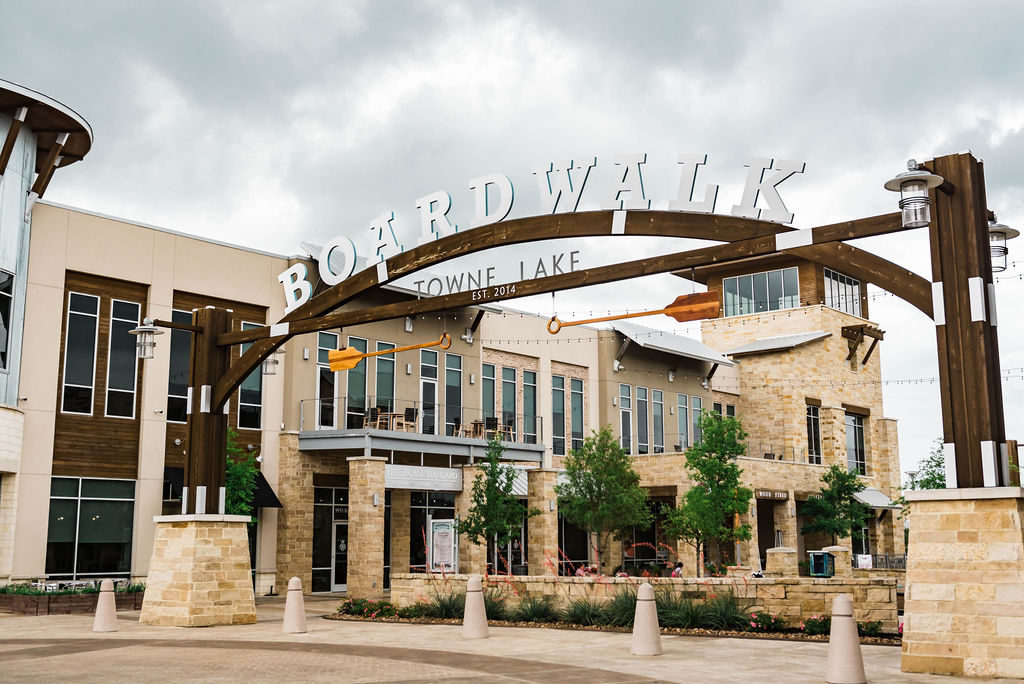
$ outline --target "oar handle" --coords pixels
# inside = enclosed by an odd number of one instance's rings
[[[573,321],[562,322],[555,315],[550,319],[547,325],[547,329],[550,334],[557,334],[561,328],[601,322],[648,316],[667,313],[668,309],[638,312],[628,314],[610,315],[609,316]]]

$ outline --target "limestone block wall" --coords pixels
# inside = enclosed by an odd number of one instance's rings
[[[14,533],[17,514],[17,503],[19,475],[12,473],[0,473],[0,583],[5,583],[9,580],[12,573],[14,546]]]
[[[350,469],[348,493],[349,506],[347,591],[348,595],[361,598],[379,596],[383,590],[385,499],[385,457],[352,457],[348,459]]]
[[[858,621],[880,620],[884,632],[895,633],[898,628],[896,601],[896,580],[891,578],[852,578],[848,579],[820,578],[773,578],[751,579],[727,578],[645,578],[657,591],[664,591],[698,600],[709,595],[732,591],[745,609],[751,611],[765,610],[784,617],[789,625],[795,626],[808,616],[829,614],[834,597],[844,592],[853,596],[855,616]],[[622,589],[635,589],[639,582],[636,578],[524,576],[520,577],[492,577],[486,578],[485,586],[506,592],[512,601],[527,597],[548,598],[558,609],[579,598],[586,598],[602,603]],[[392,575],[391,602],[398,606],[410,605],[439,592],[464,592],[469,575],[461,574],[442,577],[416,574]]]
[[[531,508],[540,511],[539,515],[530,518],[528,528],[528,572],[532,575],[556,575],[559,559],[557,543],[558,539],[558,517],[557,500],[554,489],[557,479],[558,471],[551,469],[532,469],[527,471],[528,485],[528,494],[527,505]]]

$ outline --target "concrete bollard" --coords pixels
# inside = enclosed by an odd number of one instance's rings
[[[483,594],[482,581],[480,575],[472,575],[468,580],[464,611],[464,615],[462,635],[466,639],[489,638],[488,626]]]
[[[113,582],[109,578],[102,581],[95,614],[93,628],[93,632],[113,632],[118,631],[116,613],[116,606]]]
[[[827,667],[825,680],[830,684],[866,684],[866,679],[856,622],[853,610],[853,598],[848,594],[840,594],[833,600]]]
[[[293,577],[289,580],[286,598],[283,625],[283,633],[307,633],[307,627],[301,581],[299,577]]]
[[[654,589],[650,584],[645,582],[640,587],[637,594],[637,599],[632,636],[631,655],[640,656],[655,656],[663,654]]]

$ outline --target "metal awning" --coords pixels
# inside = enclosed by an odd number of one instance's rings
[[[257,471],[255,482],[255,489],[252,504],[253,508],[284,508],[273,489],[261,471]]]
[[[873,509],[900,509],[901,507],[895,503],[879,490],[875,488],[865,488],[865,489],[853,495],[857,500]]]
[[[831,332],[821,331],[764,338],[758,339],[753,342],[742,345],[726,352],[730,356],[786,351],[793,348],[831,336]]]
[[[729,366],[734,365],[732,361],[706,345],[694,339],[669,332],[646,327],[623,321],[617,321],[611,324],[612,329],[628,338],[634,343],[643,348],[714,364]]]

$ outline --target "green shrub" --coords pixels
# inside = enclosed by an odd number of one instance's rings
[[[634,621],[637,597],[637,588],[627,585],[619,588],[616,592],[607,602],[604,607],[606,624],[619,627],[632,627]]]
[[[703,603],[667,591],[656,594],[656,603],[660,626],[688,629],[701,627],[704,620],[705,608]]]
[[[338,612],[343,614],[357,616],[373,618],[394,617],[397,613],[395,608],[389,601],[375,601],[367,599],[355,598],[347,599],[339,606]]]
[[[821,635],[830,633],[831,624],[831,620],[830,616],[821,616],[815,615],[801,622],[800,629],[807,635]]]
[[[437,591],[431,594],[427,602],[429,609],[428,616],[441,619],[462,618],[464,614],[465,596],[465,592],[449,590],[445,591]]]
[[[146,584],[142,583],[131,583],[121,588],[117,588],[116,591],[121,592],[127,593],[144,592]]]
[[[396,612],[397,616],[404,619],[414,619],[429,616],[430,612],[430,605],[424,602],[418,602],[407,606],[398,608]]]
[[[749,630],[753,632],[778,632],[785,630],[785,620],[777,615],[773,615],[764,610],[750,614]]]
[[[590,599],[584,598],[578,598],[568,604],[562,612],[560,616],[561,621],[570,624],[588,626],[605,624],[606,618],[605,612],[602,607]]]
[[[861,636],[877,637],[881,635],[882,631],[882,625],[881,621],[866,621],[857,623],[858,634]]]
[[[521,599],[511,610],[510,617],[513,621],[540,623],[551,622],[557,620],[557,614],[550,601],[545,597],[535,597],[529,596]]]
[[[484,590],[484,602],[486,615],[489,620],[507,620],[509,617],[509,610],[507,598],[503,590],[494,588],[489,588]]]
[[[704,621],[702,626],[718,630],[740,630],[748,626],[748,617],[744,610],[740,607],[739,602],[732,592],[727,592],[711,596],[704,605]]]

